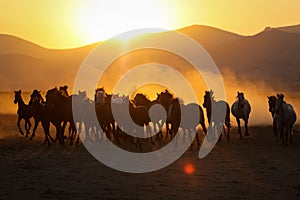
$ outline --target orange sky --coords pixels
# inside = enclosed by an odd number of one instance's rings
[[[101,40],[107,39],[119,33],[138,28],[147,28],[152,27],[170,29],[175,29],[194,24],[199,24],[213,26],[233,32],[245,35],[252,35],[262,30],[267,26],[277,27],[296,24],[300,24],[300,1],[296,0],[279,0],[275,1],[267,0],[262,1],[258,0],[247,0],[243,1],[231,0],[216,0],[212,1],[202,0],[151,0],[147,1],[133,0],[112,0],[108,1],[96,0],[53,0],[49,1],[31,0],[24,1],[18,0],[0,0],[1,7],[0,10],[0,33],[14,35],[34,42],[48,48],[68,48],[80,46]]]

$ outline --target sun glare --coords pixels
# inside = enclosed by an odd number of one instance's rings
[[[190,164],[186,164],[184,167],[184,173],[188,175],[190,175],[194,173],[195,172],[195,168],[194,165]]]
[[[168,27],[171,16],[171,13],[163,3],[158,1],[146,1],[134,0],[124,1],[113,0],[109,1],[93,1],[88,3],[84,1],[77,6],[77,10],[73,12],[75,14],[73,23],[77,34],[78,34],[79,39],[86,43],[97,42],[101,40],[105,40],[124,32],[136,29],[145,28],[164,28]]]

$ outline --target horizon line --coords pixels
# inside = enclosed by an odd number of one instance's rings
[[[91,43],[83,44],[85,45],[63,48],[50,48],[37,43],[37,42],[34,41],[20,36],[6,33],[1,33],[0,31],[0,35],[2,35],[11,36],[25,41],[33,44],[42,48],[49,50],[73,50],[83,48],[89,46],[95,45],[95,44],[103,42],[108,40],[111,38],[101,40]],[[199,26],[212,28],[227,32],[233,34],[234,34],[245,37],[254,36],[265,31],[267,28],[272,29],[277,29],[290,27],[299,26],[300,24],[300,23],[296,24],[275,27],[269,26],[264,26],[266,27],[262,30],[254,34],[248,35],[241,34],[237,33],[227,30],[212,26],[208,25],[200,24],[194,24],[182,27],[175,29],[170,30],[166,29],[166,31],[179,31],[183,29],[195,26]],[[119,32],[118,34],[120,34]]]

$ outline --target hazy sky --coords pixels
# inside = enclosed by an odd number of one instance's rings
[[[276,27],[289,25],[300,24],[300,0],[246,0],[242,1],[238,0],[179,0],[108,0],[104,1],[98,0],[11,0],[0,0],[0,33],[14,35],[34,42],[48,48],[63,48],[76,47],[106,39],[122,32],[138,28],[146,28],[153,27],[169,29],[175,29],[194,24],[209,25],[244,35],[251,35],[261,31],[267,26]]]

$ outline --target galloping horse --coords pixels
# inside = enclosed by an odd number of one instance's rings
[[[70,123],[70,129],[73,131],[72,136],[74,132],[75,133],[76,129],[75,124],[73,119],[72,108],[72,96],[68,96],[68,97],[61,94],[57,88],[56,87],[52,89],[47,91],[46,98],[46,107],[48,112],[49,118],[49,119],[56,128],[57,134],[57,138],[61,144],[64,144],[64,141],[65,137],[63,132],[63,128],[60,124],[68,122]],[[71,145],[73,142],[73,137],[71,137]]]
[[[273,130],[275,138],[275,141],[278,141],[278,121],[277,123],[278,117],[276,113],[275,114],[276,102],[277,98],[274,96],[268,96],[268,98],[269,112],[271,113],[273,121]]]
[[[238,133],[240,134],[240,138],[243,138],[241,130],[240,121],[240,119],[243,119],[245,123],[245,135],[248,136],[249,136],[248,127],[248,123],[249,115],[251,111],[251,107],[249,103],[244,97],[244,93],[240,92],[238,92],[238,94],[236,98],[238,98],[233,104],[231,108],[232,115],[233,114],[236,118],[236,120],[238,124]]]
[[[18,118],[17,125],[21,134],[21,135],[25,135],[24,134],[20,126],[20,123],[23,118],[25,121],[26,138],[30,134],[30,130],[31,126],[30,119],[33,115],[32,114],[32,107],[29,105],[25,104],[22,98],[21,94],[21,90],[18,91],[14,91],[15,95],[13,96],[15,97],[14,102],[16,105],[18,102],[18,111],[17,109]]]
[[[107,94],[104,89],[103,87],[95,90],[95,94],[94,99],[95,103],[95,107],[97,118],[101,127],[103,131],[103,133],[104,131],[110,140],[111,138],[111,133],[116,137],[118,144],[119,142],[118,134],[116,132],[116,126],[112,111],[111,105],[111,101],[112,95]]]
[[[203,106],[205,109],[206,107],[206,112],[209,124],[211,124],[211,126],[219,126],[219,125],[224,127],[225,126],[223,124],[219,124],[219,122],[217,121],[212,121],[211,117],[212,115],[212,108],[214,108],[218,111],[219,110],[223,110],[222,108],[226,107],[225,119],[224,123],[227,128],[227,134],[225,128],[224,128],[225,132],[224,130],[225,137],[227,135],[227,140],[230,140],[230,109],[229,105],[226,101],[220,100],[222,101],[217,101],[214,99],[213,92],[212,90],[208,91],[205,91]],[[219,138],[222,138],[222,134],[221,137]]]
[[[49,118],[48,111],[45,105],[45,102],[40,93],[40,91],[36,90],[35,89],[31,95],[30,103],[28,104],[32,105],[33,115],[33,117],[35,121],[34,129],[33,130],[32,135],[30,138],[31,141],[35,135],[36,130],[38,126],[38,125],[40,121],[44,130],[45,138],[44,143],[47,143],[50,148],[51,144],[49,140],[54,141],[50,134],[50,122]]]
[[[288,142],[288,136],[290,137],[290,141],[292,144],[292,132],[293,126],[296,121],[296,114],[292,106],[293,105],[288,104],[285,102],[284,101],[284,95],[282,94],[277,94],[276,106],[275,107],[275,112],[277,115],[278,131],[279,129],[280,134],[282,137],[282,142],[287,144]],[[284,130],[285,128],[285,132]]]
[[[171,135],[171,139],[174,138],[180,127],[182,130],[183,135],[183,139],[185,138],[185,134],[188,134],[191,144],[191,148],[192,146],[191,135],[192,131],[195,133],[197,141],[198,146],[200,146],[200,142],[198,134],[197,127],[200,123],[202,127],[205,134],[207,132],[204,121],[204,117],[203,112],[200,106],[201,105],[199,105],[195,103],[191,103],[186,105],[180,102],[179,98],[173,98],[171,99],[170,100],[170,104],[167,118],[169,123],[171,124],[171,128],[170,131]],[[177,145],[178,138],[180,137],[177,137],[176,143]],[[199,117],[200,118],[195,118],[195,116]]]
[[[169,114],[169,110],[170,104],[172,99],[174,99],[173,93],[172,95],[168,90],[164,90],[166,91],[160,93],[159,95],[157,92],[157,97],[155,101],[152,104],[152,105],[157,104],[161,105],[165,110],[165,113]],[[168,116],[165,123],[166,125],[166,135],[167,137],[169,133],[170,135],[170,130],[169,126],[170,122],[169,123]],[[160,113],[159,115],[155,114],[158,116],[163,116],[164,113]],[[162,122],[162,126],[163,124],[165,122]]]

